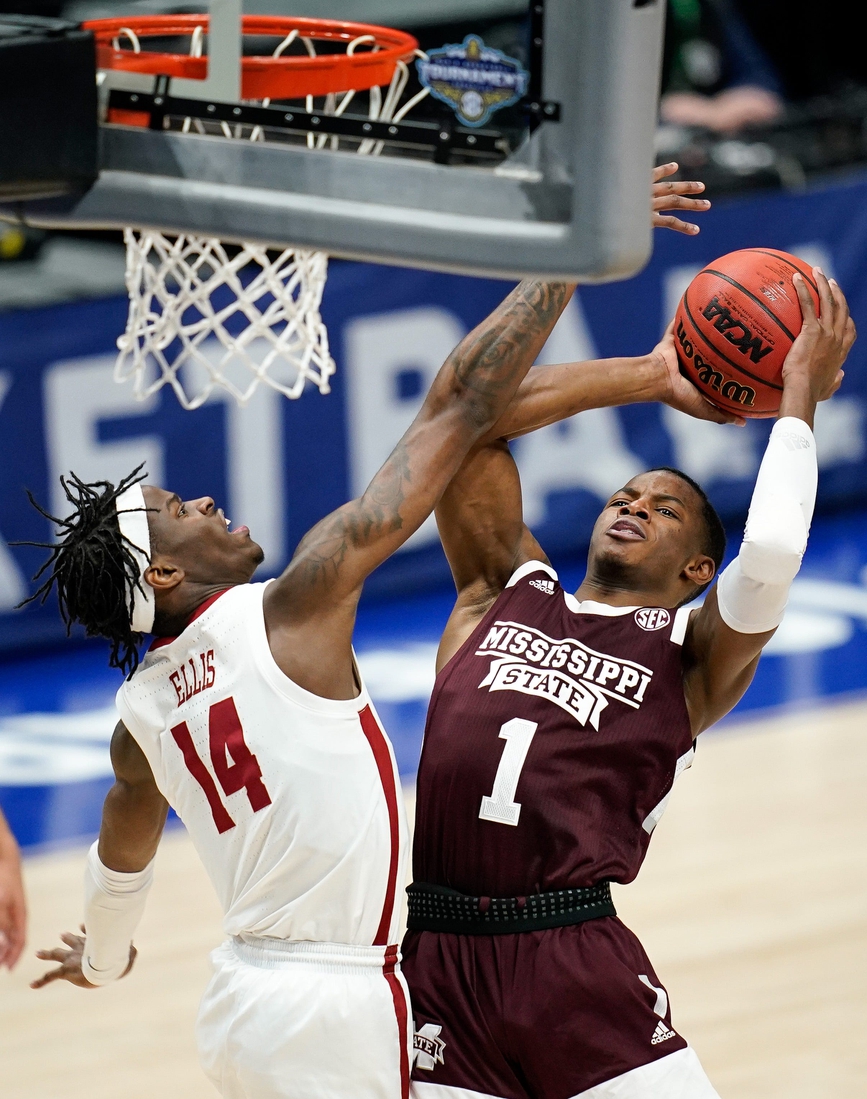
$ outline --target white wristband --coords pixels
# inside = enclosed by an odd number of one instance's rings
[[[128,968],[131,942],[144,910],[147,896],[153,880],[153,861],[142,872],[124,873],[111,870],[102,863],[98,854],[98,843],[94,842],[88,853],[85,872],[85,917],[86,939],[82,962],[82,974],[93,985],[103,985],[118,979]]]
[[[775,424],[759,471],[739,555],[720,576],[717,591],[718,606],[724,622],[732,629],[742,633],[760,633],[775,629],[782,621],[792,580],[797,574],[806,546],[816,496],[817,466],[815,441],[809,426],[798,418],[785,417]]]

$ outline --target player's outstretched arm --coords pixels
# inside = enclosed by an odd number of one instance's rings
[[[780,409],[757,479],[743,541],[737,558],[727,567],[699,610],[692,614],[684,645],[685,693],[694,732],[699,733],[728,713],[750,685],[761,651],[782,620],[791,584],[798,572],[807,541],[814,505],[817,480],[816,447],[811,428],[817,403],[831,396],[842,382],[842,366],[856,335],[843,292],[816,267],[813,272],[819,292],[820,308],[818,316],[802,276],[793,276],[803,315],[802,329],[783,366],[784,389]]]
[[[529,371],[505,413],[482,441],[487,442],[498,438],[513,439],[590,409],[648,402],[663,403],[696,418],[718,423],[744,424],[743,419],[722,411],[705,399],[697,388],[680,373],[675,347],[672,321],[659,343],[649,354],[635,357],[621,357],[536,367]]]
[[[40,988],[57,980],[65,980],[79,987],[90,988],[109,983],[127,974],[133,965],[136,952],[132,944],[133,935],[142,915],[153,874],[152,864],[167,815],[168,805],[157,788],[145,756],[125,726],[119,722],[112,739],[111,756],[116,780],[105,800],[99,838],[88,854],[85,878],[86,897],[84,935],[66,933],[60,936],[66,947],[37,951],[38,958],[59,964],[31,984],[32,988]]]
[[[4,965],[11,969],[16,964],[25,943],[26,923],[26,910],[19,849],[1,810],[0,812],[0,968]]]
[[[439,372],[417,417],[362,496],[331,513],[304,537],[284,575],[270,587],[266,596],[266,621],[277,624],[284,614],[287,622],[298,623],[314,615],[321,624],[322,616],[340,605],[354,606],[364,579],[412,535],[431,512],[469,450],[501,417],[572,293],[573,286],[529,280],[521,283],[486,320],[458,345]]]

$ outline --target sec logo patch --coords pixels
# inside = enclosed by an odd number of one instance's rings
[[[653,631],[661,629],[668,625],[671,621],[671,617],[669,611],[663,608],[653,608],[645,607],[637,610],[634,617],[637,624],[643,629],[647,631]]]

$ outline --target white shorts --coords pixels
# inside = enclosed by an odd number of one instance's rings
[[[622,1074],[582,1092],[571,1099],[719,1099],[718,1094],[709,1081],[693,1049],[688,1047]],[[415,1081],[411,1085],[412,1099],[499,1099],[474,1090]]]
[[[408,1099],[411,1035],[408,991],[399,968],[398,947],[361,947],[342,944],[234,938],[211,953],[214,974],[203,996],[197,1024],[197,1037],[202,1067],[225,1099]]]

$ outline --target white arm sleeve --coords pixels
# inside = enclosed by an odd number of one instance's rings
[[[131,942],[144,910],[146,899],[153,880],[153,861],[141,872],[123,873],[106,868],[99,858],[97,841],[88,852],[85,874],[85,918],[86,938],[82,964],[82,974],[93,985],[103,985],[118,979],[128,967]]]
[[[815,441],[809,426],[800,419],[785,416],[774,425],[755,485],[743,540],[738,556],[721,574],[717,587],[718,605],[723,622],[739,633],[760,633],[775,629],[782,621],[791,584],[799,569],[806,546],[815,502],[817,483],[817,465]]]

